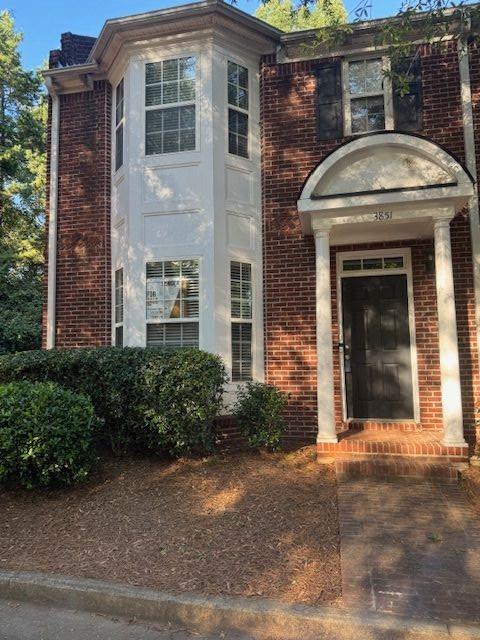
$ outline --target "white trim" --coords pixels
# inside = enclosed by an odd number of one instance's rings
[[[474,188],[474,193],[470,199],[469,207],[470,217],[469,215],[470,226],[474,280],[475,310],[477,342],[477,357],[480,361],[480,223],[478,186],[476,181],[477,177],[476,146],[475,137],[469,62],[469,54],[467,45],[459,44],[458,51],[461,95],[464,135],[465,161],[467,167],[475,179]]]
[[[48,259],[47,304],[47,320],[46,343],[47,350],[55,347],[56,309],[56,282],[57,260],[57,219],[58,197],[58,169],[59,147],[60,112],[59,98],[54,89],[53,82],[48,83],[49,78],[46,78],[47,85],[50,93],[52,102],[51,121],[50,166],[49,214]]]
[[[414,302],[411,249],[403,247],[399,248],[393,247],[388,249],[377,250],[338,252],[336,258],[336,265],[337,275],[336,279],[337,295],[338,331],[339,343],[344,343],[342,293],[342,279],[348,277],[386,276],[391,275],[407,275],[407,286],[410,344],[413,402],[414,408],[414,414],[413,421],[420,423],[420,394],[419,389],[416,332]],[[344,259],[359,258],[378,258],[387,256],[404,258],[404,268],[373,270],[343,271],[343,263]],[[342,417],[344,422],[359,420],[362,418],[348,418],[345,378],[344,361],[341,353],[340,360],[341,388],[342,398]],[[380,418],[369,418],[376,422],[396,422],[393,420],[388,420]],[[408,419],[400,422],[408,422]]]

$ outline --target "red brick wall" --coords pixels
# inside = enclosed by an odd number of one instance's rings
[[[106,81],[96,82],[92,91],[64,95],[60,96],[60,132],[57,234],[56,347],[98,346],[111,344],[110,218],[111,140],[111,87]]]
[[[302,237],[296,203],[305,180],[325,156],[347,140],[320,142],[316,138],[314,65],[319,61],[279,64],[269,56],[263,62],[261,92],[262,130],[266,376],[267,381],[292,394],[287,414],[290,437],[313,440],[316,434],[315,259],[313,237]],[[412,247],[419,381],[421,400],[421,427],[426,428],[441,428],[441,399],[437,324],[434,276],[427,274],[424,267],[427,251],[431,250],[432,241],[401,243]],[[422,48],[424,105],[424,136],[444,146],[463,163],[464,151],[458,63],[455,44],[450,44],[448,50],[441,52],[430,47]],[[472,425],[474,402],[478,400],[479,380],[474,319],[473,281],[468,220],[459,216],[452,225],[452,234],[465,424]],[[342,428],[338,351],[334,350],[337,427]],[[335,262],[336,248],[332,248],[333,333],[334,343],[338,340],[337,323]]]

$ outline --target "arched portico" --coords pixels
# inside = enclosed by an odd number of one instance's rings
[[[397,133],[382,133],[358,138],[342,146],[326,158],[312,173],[305,184],[297,204],[304,234],[314,234],[316,251],[316,275],[318,386],[318,442],[336,442],[333,378],[333,347],[331,301],[330,245],[338,245],[398,241],[434,237],[443,422],[443,444],[450,446],[464,446],[462,408],[450,232],[450,221],[469,201],[473,194],[472,178],[455,158],[437,145],[421,137]]]

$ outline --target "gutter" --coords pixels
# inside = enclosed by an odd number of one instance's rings
[[[474,195],[470,198],[469,209],[474,285],[476,330],[477,344],[477,356],[480,361],[480,227],[479,198],[477,178],[476,145],[475,139],[471,84],[468,45],[459,41],[458,52],[461,97],[463,121],[465,157],[466,167],[474,178]]]
[[[49,206],[48,261],[47,290],[47,325],[46,348],[52,350],[55,346],[56,310],[56,283],[57,261],[57,221],[58,199],[58,173],[59,139],[60,108],[59,99],[55,86],[51,78],[47,77],[45,81],[52,101],[51,122],[50,161]]]

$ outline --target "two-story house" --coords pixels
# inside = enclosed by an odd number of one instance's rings
[[[340,450],[389,455],[411,454],[464,461],[468,454],[465,436],[474,436],[475,405],[479,401],[480,235],[477,178],[480,89],[480,52],[456,43],[415,45],[412,57],[402,61],[408,80],[408,93],[399,93],[390,81],[387,50],[374,45],[378,22],[358,23],[342,45],[320,51],[312,46],[313,32],[284,33],[219,0],[206,0],[195,4],[107,21],[97,39],[64,33],[60,50],[52,51],[46,81],[50,93],[49,150],[48,267],[45,291],[44,344],[46,348],[102,345],[198,347],[222,355],[229,372],[232,389],[250,379],[266,380],[291,394],[287,414],[290,438],[317,443],[319,454]]]

